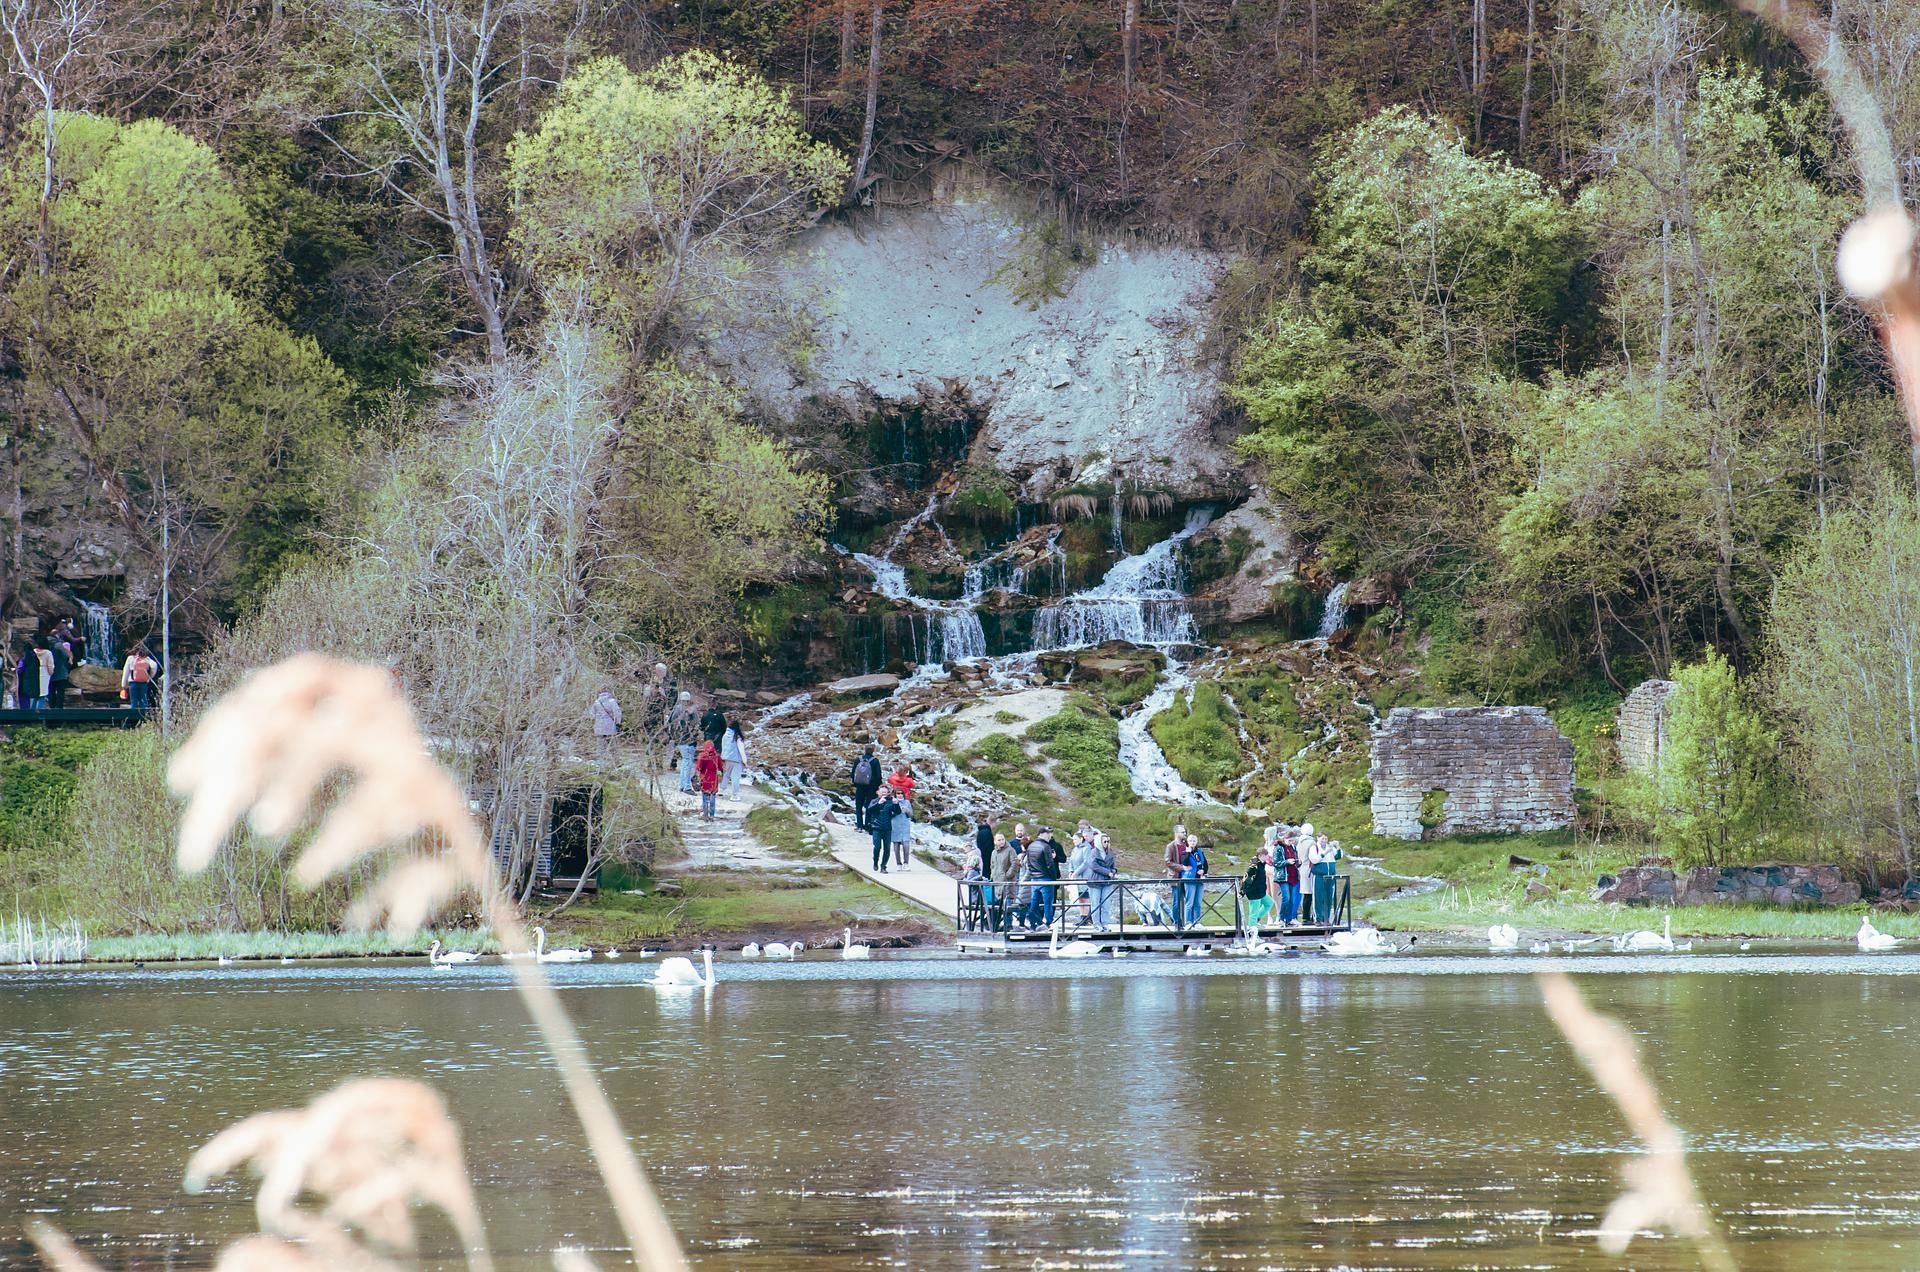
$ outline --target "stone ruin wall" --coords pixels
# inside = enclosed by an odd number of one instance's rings
[[[1373,735],[1371,768],[1373,833],[1407,839],[1477,832],[1517,832],[1559,829],[1574,825],[1573,744],[1557,730],[1543,707],[1483,707],[1479,708],[1395,708]],[[1430,791],[1445,791],[1439,823],[1423,827],[1420,810]]]
[[[1616,714],[1616,732],[1618,752],[1623,767],[1633,772],[1648,773],[1656,767],[1666,735],[1666,714],[1668,697],[1676,687],[1675,681],[1649,680],[1642,683],[1627,695]]]

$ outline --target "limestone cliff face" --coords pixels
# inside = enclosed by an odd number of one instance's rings
[[[871,396],[902,403],[930,392],[962,390],[985,417],[970,458],[1012,476],[1031,500],[1077,484],[1106,488],[1116,480],[1187,500],[1242,490],[1218,428],[1218,368],[1200,353],[1224,257],[1189,249],[1106,240],[1089,243],[1082,259],[1054,272],[1060,295],[1031,307],[1016,296],[1015,278],[1033,262],[1039,230],[1002,193],[977,185],[945,188],[922,207],[887,208],[810,231],[763,277],[813,329],[803,335],[729,334],[713,352],[767,412],[790,419],[809,398]]]
[[[126,531],[82,459],[58,435],[49,433],[33,439],[24,491],[24,560],[13,617],[24,621],[34,615],[72,612],[71,594],[118,596],[132,551]]]

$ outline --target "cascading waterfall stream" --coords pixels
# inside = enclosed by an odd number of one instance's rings
[[[1350,583],[1343,581],[1334,586],[1329,592],[1325,600],[1322,616],[1315,635],[1315,639],[1328,640],[1347,625],[1348,606],[1346,599]]]
[[[75,597],[76,602],[81,609],[86,640],[86,662],[109,667],[116,666],[115,629],[110,610],[101,603]]]
[[[1198,631],[1189,609],[1178,552],[1180,545],[1211,523],[1211,510],[1203,507],[1192,510],[1183,529],[1142,552],[1117,561],[1098,585],[1040,610],[1035,614],[1033,647],[1037,650],[1072,649],[1118,640],[1140,645],[1163,646],[1198,643]]]
[[[1172,766],[1151,734],[1149,726],[1154,717],[1171,706],[1178,697],[1191,692],[1194,682],[1182,665],[1169,656],[1168,664],[1157,685],[1137,707],[1118,722],[1118,759],[1128,771],[1133,792],[1141,797],[1162,802],[1185,804],[1219,804],[1211,796],[1187,783]]]
[[[900,525],[879,556],[838,548],[865,567],[873,577],[875,591],[887,599],[904,602],[919,612],[908,618],[914,661],[922,666],[981,659],[987,655],[986,635],[975,608],[979,597],[968,597],[954,605],[915,595],[909,589],[905,568],[891,559],[916,528],[931,523],[945,539],[945,532],[933,518],[939,502],[937,496],[930,498],[926,508]]]

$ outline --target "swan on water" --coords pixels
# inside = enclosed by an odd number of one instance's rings
[[[442,943],[437,939],[432,942],[429,954],[430,963],[438,965],[464,964],[478,962],[482,956],[470,951],[448,950],[442,954]]]
[[[1186,957],[1210,957],[1214,951],[1212,945],[1201,945],[1197,946],[1188,946],[1184,948],[1183,953]]]
[[[236,960],[223,953],[217,955],[217,961],[218,965],[229,965]]]
[[[701,952],[705,973],[704,979],[688,958],[681,956],[670,957],[662,962],[649,984],[660,989],[712,988],[715,978],[710,947],[702,947]]]
[[[1517,929],[1508,924],[1498,924],[1489,927],[1487,933],[1488,946],[1492,950],[1512,950],[1518,947],[1520,940],[1520,935]]]
[[[1097,956],[1101,951],[1100,945],[1081,939],[1076,939],[1064,945],[1058,944],[1059,927],[1051,929],[1048,951],[1049,958],[1084,958]]]
[[[616,947],[609,947],[604,953],[604,957],[610,959],[616,959],[620,957],[620,950]]]
[[[841,954],[842,959],[866,959],[871,957],[871,946],[866,944],[855,944],[851,942],[851,930],[849,926],[843,933],[843,948]]]
[[[791,943],[771,942],[764,946],[762,952],[765,957],[793,959],[807,947],[801,942],[796,941]]]
[[[1655,933],[1650,930],[1640,930],[1613,938],[1613,948],[1617,952],[1673,951],[1675,947],[1671,937],[1671,914],[1665,917],[1662,933]]]
[[[1398,953],[1398,948],[1384,938],[1378,929],[1368,927],[1339,932],[1321,946],[1327,954],[1342,956],[1365,956]]]
[[[1228,946],[1225,952],[1231,955],[1247,957],[1260,957],[1281,952],[1283,948],[1280,944],[1265,941],[1256,934],[1250,933],[1244,942],[1237,942]]]
[[[549,951],[545,948],[547,935],[543,927],[536,927],[537,941],[535,957],[539,963],[588,961],[592,956],[591,951],[583,948],[568,948]]]
[[[1867,916],[1863,916],[1861,925],[1856,934],[1856,942],[1859,949],[1863,951],[1887,950],[1897,947],[1900,943],[1898,939],[1892,935],[1878,931]]]
[[[283,955],[279,960],[281,965],[292,965],[296,960],[291,956],[287,956]]]
[[[1552,948],[1551,942],[1545,941],[1536,941],[1529,946],[1529,951],[1534,954],[1546,954],[1551,952]]]
[[[739,952],[740,956],[744,958],[759,958],[762,953],[762,947],[756,942],[750,942],[742,947]]]

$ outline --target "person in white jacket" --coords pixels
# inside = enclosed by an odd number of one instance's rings
[[[722,787],[729,799],[738,799],[740,781],[747,762],[747,758],[739,722],[730,722],[721,742],[720,753],[723,764]]]
[[[591,710],[598,755],[601,760],[609,758],[612,752],[614,739],[618,732],[622,718],[622,709],[610,689],[602,689],[594,701]]]

